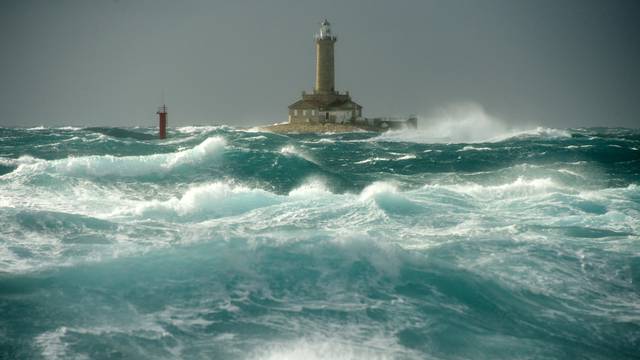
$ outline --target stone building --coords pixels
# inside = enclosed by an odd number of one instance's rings
[[[335,91],[334,50],[334,45],[338,38],[331,34],[330,23],[325,19],[321,24],[320,32],[315,36],[316,52],[316,67],[315,86],[312,94],[302,93],[302,98],[289,106],[288,118],[290,123],[352,123],[362,117],[362,107],[350,98],[349,92],[342,93]]]

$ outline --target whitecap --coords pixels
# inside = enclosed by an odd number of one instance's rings
[[[375,158],[370,158],[356,162],[353,163],[356,164],[364,164],[373,162],[384,161],[388,161],[393,160],[389,158],[373,157]]]
[[[475,147],[470,145],[466,145],[468,146],[465,146],[461,149],[457,150],[458,152],[469,151],[487,151],[492,150],[491,148],[487,147]]]
[[[394,160],[407,160],[416,159],[416,155],[414,154],[408,154],[401,156]]]

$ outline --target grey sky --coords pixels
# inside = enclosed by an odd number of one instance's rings
[[[336,87],[348,91],[364,107],[364,116],[427,114],[433,110],[459,101],[480,103],[488,112],[512,123],[526,122],[556,127],[601,126],[640,126],[640,1],[481,0],[467,1],[173,1],[166,0],[72,1],[1,0],[0,7],[0,126],[71,125],[94,126],[155,125],[155,111],[164,88],[170,125],[209,124],[254,125],[286,120],[286,107],[314,85],[314,53],[313,36],[321,19],[328,18],[336,35]]]

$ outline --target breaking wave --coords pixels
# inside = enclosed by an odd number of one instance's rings
[[[163,173],[185,165],[194,165],[217,158],[223,150],[225,145],[224,138],[212,136],[193,148],[173,153],[136,156],[124,156],[120,157],[109,155],[73,157],[57,160],[43,160],[35,161],[30,158],[21,158],[17,161],[19,165],[14,174],[54,172],[72,176],[89,176],[93,177],[108,176],[135,177],[155,173]]]
[[[155,201],[145,202],[135,209],[135,213],[141,216],[158,215],[165,217],[191,217],[201,215],[209,217],[219,217],[237,215],[261,207],[272,205],[281,202],[280,196],[258,189],[252,189],[241,186],[232,186],[228,184],[219,182],[192,187],[179,198],[174,198],[164,201]]]

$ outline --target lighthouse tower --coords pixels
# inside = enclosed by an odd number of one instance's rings
[[[333,94],[335,91],[334,50],[334,45],[338,37],[332,36],[329,22],[325,19],[321,24],[320,32],[315,35],[316,51],[316,77],[314,93],[319,94]]]

